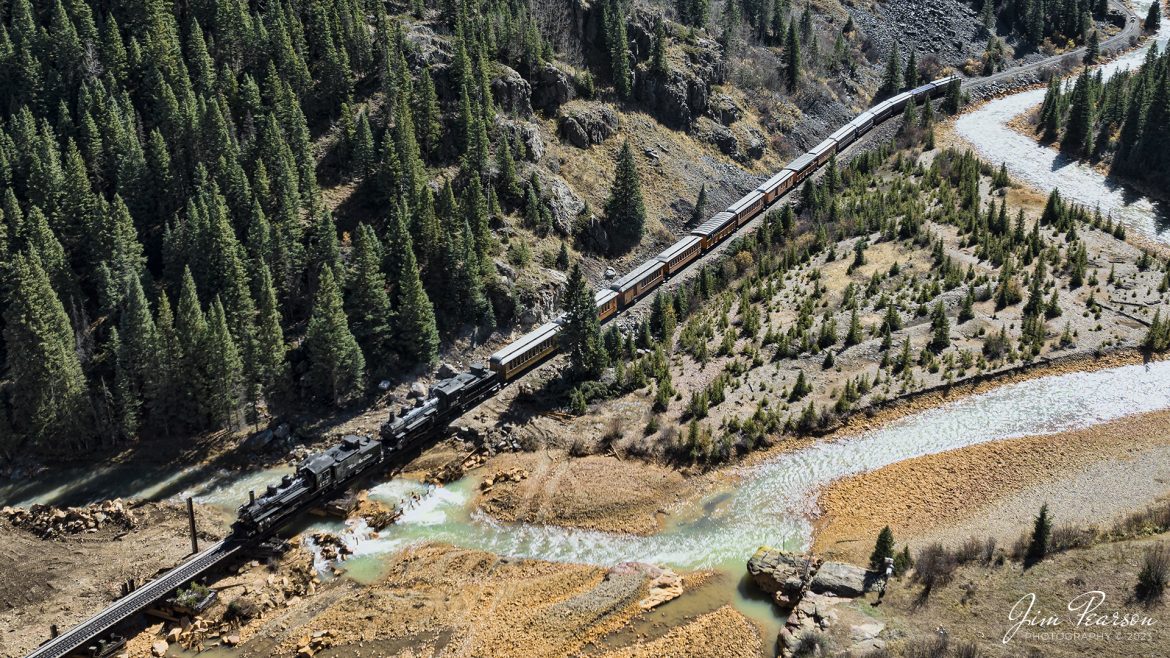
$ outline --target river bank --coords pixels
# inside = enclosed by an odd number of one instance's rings
[[[993,537],[1006,546],[1028,528],[1039,507],[1047,502],[1057,522],[1081,525],[1104,524],[1125,513],[1145,508],[1149,503],[1170,490],[1170,411],[1156,411],[1068,432],[1001,440],[911,459],[831,483],[819,493],[818,503],[824,514],[817,520],[813,546],[816,551],[842,558],[865,560],[880,529],[889,524],[899,542],[917,547],[935,540],[954,546],[970,537]]]

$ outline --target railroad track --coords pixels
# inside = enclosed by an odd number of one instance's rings
[[[233,541],[223,540],[201,552],[193,555],[184,562],[157,578],[148,582],[81,624],[72,628],[47,642],[28,654],[28,658],[62,658],[83,647],[90,641],[107,633],[123,622],[186,583],[198,577],[231,557],[240,550],[241,545]]]
[[[1069,57],[1083,56],[1087,48],[1083,46],[1064,53],[987,76],[965,80],[962,84],[963,89],[973,89],[1001,82],[1007,82],[1022,74],[1038,71],[1057,64]],[[1142,19],[1124,2],[1117,0],[1110,0],[1109,5],[1119,11],[1126,17],[1126,23],[1118,33],[1100,43],[1101,51],[1112,50],[1121,50],[1129,44],[1130,40],[1140,36]]]

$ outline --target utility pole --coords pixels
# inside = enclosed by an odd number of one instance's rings
[[[186,499],[189,522],[191,549],[192,555],[199,552],[195,517],[193,505],[193,498],[189,497]]]

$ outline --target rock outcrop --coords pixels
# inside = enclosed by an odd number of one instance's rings
[[[550,114],[555,113],[558,108],[576,97],[576,87],[571,75],[550,63],[546,63],[532,75],[532,105]]]
[[[573,146],[584,149],[603,142],[615,133],[618,127],[618,116],[609,106],[596,103],[578,103],[564,107],[558,126],[559,133]]]
[[[497,115],[494,125],[497,131],[506,134],[510,143],[518,149],[521,159],[533,162],[541,161],[545,153],[545,145],[539,129],[534,125],[527,121],[512,119]]]
[[[585,203],[567,184],[561,177],[549,174],[538,167],[536,170],[542,191],[542,201],[550,211],[552,218],[554,231],[563,236],[571,235],[578,218],[585,209]]]
[[[777,604],[786,608],[792,607],[806,588],[819,563],[812,555],[793,553],[767,547],[760,547],[748,562],[748,571],[756,585],[763,591],[772,595]]]
[[[816,593],[829,594],[840,597],[853,598],[860,596],[868,590],[877,574],[871,573],[860,567],[840,562],[824,562],[817,570],[809,584],[809,589]]]
[[[841,628],[848,629],[848,639],[854,648],[867,650],[884,648],[884,642],[877,636],[885,627],[862,614],[858,623],[858,613],[847,608],[837,611],[835,607],[863,595],[880,584],[878,574],[853,565],[839,562],[824,562],[812,555],[784,551],[763,546],[748,561],[748,571],[754,583],[762,590],[772,595],[775,602],[788,613],[785,627],[780,631],[779,642],[782,656],[794,656],[803,635],[824,632],[839,619],[839,612],[844,613],[846,622]]]
[[[497,75],[491,82],[491,88],[493,99],[497,107],[506,112],[517,116],[526,117],[532,115],[532,108],[531,104],[532,90],[530,83],[526,80],[515,70],[502,64],[496,65]]]

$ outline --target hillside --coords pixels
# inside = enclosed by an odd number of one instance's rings
[[[56,458],[240,429],[283,417],[306,423],[338,409],[380,404],[378,383],[398,394],[444,359],[463,361],[478,344],[495,345],[554,311],[567,264],[580,260],[594,285],[663,247],[694,218],[710,215],[853,115],[889,82],[891,44],[863,29],[865,9],[824,2],[797,8],[786,2],[687,6],[564,1],[533,7],[517,0],[396,6],[358,0],[309,3],[292,0],[260,6],[234,1],[177,5],[152,1],[133,5],[17,0],[0,17],[0,106],[4,276],[0,452],[8,459],[30,449]],[[609,200],[613,163],[627,142],[644,192],[644,220],[627,229]],[[949,63],[923,57],[897,83],[934,75]]]

